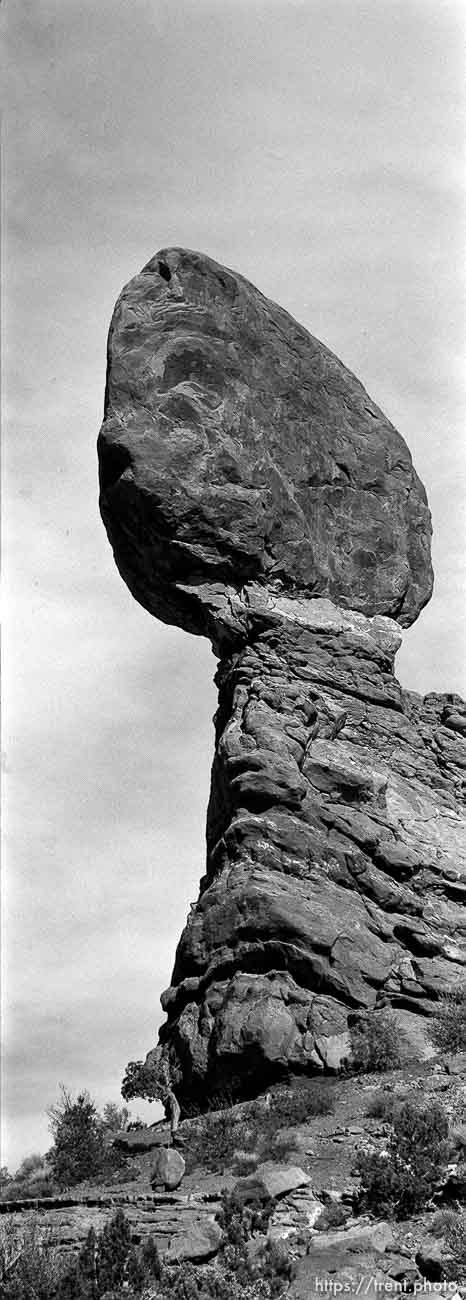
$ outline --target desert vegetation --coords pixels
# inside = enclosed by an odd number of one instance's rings
[[[398,1218],[406,1217],[426,1207],[446,1167],[448,1156],[448,1121],[444,1109],[436,1102],[425,1104],[407,1099],[394,1106],[389,1137],[383,1151],[362,1151],[357,1162],[357,1171],[361,1179],[360,1208],[368,1209],[377,1214],[391,1213]]]
[[[452,1053],[466,1051],[466,985],[459,985],[447,991],[441,996],[436,1013],[430,1020],[428,1030],[429,1036],[434,1046],[440,1051]]]
[[[381,1073],[395,1069],[400,1065],[403,1036],[392,1013],[383,1011],[366,1014],[358,1017],[350,1028],[351,1054],[347,1064],[350,1071],[356,1073],[376,1072]]]
[[[125,1158],[112,1146],[116,1134],[140,1123],[131,1119],[129,1110],[109,1102],[100,1113],[86,1089],[75,1097],[61,1084],[58,1101],[48,1111],[50,1129],[53,1140],[51,1148],[45,1155],[33,1154],[24,1159],[13,1177],[5,1166],[0,1171],[0,1201],[36,1198],[56,1195],[88,1179],[106,1180],[125,1168]]]
[[[0,1300],[135,1300],[138,1296],[151,1300],[277,1300],[287,1288],[295,1270],[284,1244],[268,1241],[265,1236],[274,1202],[244,1204],[235,1196],[224,1193],[218,1217],[224,1236],[216,1265],[197,1269],[188,1263],[163,1267],[152,1237],[137,1249],[131,1242],[130,1224],[120,1208],[97,1236],[92,1228],[77,1257],[69,1262],[62,1262],[51,1237],[41,1236],[34,1220],[18,1233],[7,1220],[1,1225],[0,1262]]]
[[[236,1156],[236,1173],[250,1173],[255,1160],[282,1160],[296,1150],[296,1139],[289,1130],[316,1117],[332,1114],[335,1108],[339,1086],[331,1079],[312,1078],[295,1081],[293,1087],[281,1086],[269,1095],[267,1107],[239,1122],[231,1109],[200,1117],[197,1131],[191,1134],[185,1153],[188,1173],[201,1166],[213,1172],[222,1171]]]

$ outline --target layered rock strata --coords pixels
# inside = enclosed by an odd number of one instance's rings
[[[383,618],[366,619],[317,600],[286,611],[271,607],[248,647],[223,659],[218,670],[219,705],[207,831],[207,875],[178,947],[171,987],[161,1000],[168,1019],[160,1036],[179,1090],[186,1097],[233,1082],[240,1088],[273,1078],[284,1070],[334,1069],[348,1052],[347,1023],[353,1013],[389,1006],[428,1015],[442,990],[461,979],[466,958],[466,861],[463,823],[457,808],[466,757],[461,731],[466,721],[461,702],[453,696],[419,697],[401,690],[392,672],[393,654],[399,642],[396,625]]]
[[[181,1100],[200,1100],[226,1084],[247,1093],[290,1070],[311,1071],[337,1067],[348,1048],[347,1021],[359,1012],[389,1005],[426,1016],[443,989],[463,978],[465,955],[466,858],[460,813],[466,710],[459,697],[403,693],[392,671],[400,629],[414,620],[431,593],[430,522],[425,495],[404,442],[355,379],[327,349],[240,277],[197,254],[172,249],[157,255],[119,298],[110,332],[105,420],[99,438],[101,509],[120,571],[138,600],[157,616],[211,638],[218,664],[219,705],[207,829],[207,872],[177,950],[171,987],[161,998],[167,1018],[147,1065],[162,1079],[167,1065]]]

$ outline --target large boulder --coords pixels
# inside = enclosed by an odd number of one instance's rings
[[[318,340],[241,276],[198,253],[174,247],[156,254],[120,294],[110,327],[105,414],[99,441],[101,510],[120,571],[136,598],[160,619],[218,637],[218,591],[239,592],[251,582],[293,595],[329,596],[343,607],[397,618],[403,626],[412,623],[431,594],[430,519],[425,494],[404,441],[351,372]]]
[[[120,295],[110,328],[105,415],[99,439],[101,510],[120,571],[136,598],[159,618],[210,638],[220,659],[214,760],[207,823],[207,865],[199,899],[180,938],[170,987],[161,999],[168,1019],[146,1063],[151,1088],[169,1075],[182,1103],[204,1107],[219,1088],[250,1096],[287,1072],[337,1071],[348,1052],[350,1018],[393,1006],[403,1028],[409,1016],[425,1024],[444,988],[464,980],[465,946],[466,851],[460,801],[466,763],[466,708],[458,696],[403,692],[392,672],[400,631],[415,619],[431,592],[430,521],[425,495],[404,441],[351,373],[317,340],[243,278],[196,253],[174,248],[157,254]],[[427,1053],[424,1034],[413,1033],[405,1041],[406,1054]]]
[[[185,1172],[185,1161],[181,1153],[173,1148],[159,1148],[157,1151],[151,1175],[151,1184],[153,1188],[164,1187],[168,1192],[178,1187],[181,1182]]]

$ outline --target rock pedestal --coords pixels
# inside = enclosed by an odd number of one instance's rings
[[[171,985],[162,999],[167,1019],[148,1061],[154,1080],[169,1073],[178,1095],[208,1106],[209,1094],[226,1085],[247,1094],[290,1071],[336,1069],[348,1052],[348,1025],[357,1013],[389,1006],[426,1018],[443,988],[461,980],[465,959],[465,853],[459,812],[466,718],[464,702],[452,695],[421,697],[402,691],[392,672],[399,630],[414,621],[431,593],[430,520],[425,494],[404,441],[355,378],[326,348],[244,279],[200,254],[174,248],[159,253],[121,293],[110,329],[105,416],[99,439],[101,510],[120,571],[136,598],[157,617],[210,638],[218,659],[219,704],[207,830],[207,868],[198,900],[179,943]]]
[[[390,1006],[427,1016],[443,988],[461,979],[465,961],[463,828],[457,805],[462,776],[463,740],[447,726],[450,707],[461,707],[452,697],[419,697],[401,690],[392,672],[392,658],[399,639],[394,623],[339,611],[326,602],[312,601],[290,610],[269,609],[251,645],[222,661],[218,671],[219,705],[207,829],[207,871],[198,901],[179,943],[171,987],[161,998],[168,1020],[161,1033],[162,1047],[182,1098],[227,1086],[249,1090],[260,1077],[263,1086],[290,1068],[297,1071],[336,1069],[348,1054],[347,1022],[356,1013]]]

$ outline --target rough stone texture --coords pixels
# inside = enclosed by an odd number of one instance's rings
[[[80,1198],[42,1199],[27,1202],[0,1203],[0,1216],[7,1216],[16,1225],[20,1219],[25,1225],[32,1215],[41,1232],[52,1235],[54,1243],[62,1255],[72,1255],[82,1247],[91,1226],[98,1235],[120,1207],[123,1211],[130,1225],[131,1239],[134,1244],[144,1243],[152,1236],[165,1263],[187,1260],[202,1262],[217,1253],[223,1235],[214,1217],[220,1208],[220,1200],[198,1196],[185,1196],[177,1192],[147,1195],[122,1195],[114,1191],[108,1196]]]
[[[238,1179],[233,1188],[234,1195],[244,1204],[251,1201],[277,1199],[297,1190],[310,1184],[310,1178],[301,1168],[291,1165],[282,1165],[270,1161],[266,1161],[258,1166],[254,1173]]]
[[[227,1084],[247,1096],[288,1071],[335,1070],[348,1053],[348,1024],[355,1013],[390,1006],[425,1018],[444,988],[465,977],[465,840],[459,811],[465,758],[466,708],[458,696],[403,693],[392,672],[399,627],[412,622],[431,593],[430,524],[425,495],[402,439],[352,376],[331,353],[247,282],[204,257],[177,249],[158,254],[120,296],[110,330],[105,417],[99,440],[102,513],[120,571],[137,599],[158,617],[210,637],[219,659],[219,704],[207,830],[207,871],[178,947],[171,986],[161,999],[168,1019],[147,1062],[162,1079],[167,1063],[180,1100],[209,1105],[209,1094]]]
[[[195,631],[219,635],[218,612],[212,614],[219,586],[237,591],[252,580],[288,592],[331,597],[344,607],[397,617],[403,625],[411,624],[431,594],[430,519],[425,494],[403,440],[356,379],[322,343],[240,276],[201,255],[180,248],[160,251],[120,294],[110,329],[105,416],[99,442],[102,513],[121,573],[139,602],[160,618]]]
[[[185,1161],[183,1157],[179,1152],[172,1148],[167,1148],[161,1147],[157,1152],[152,1170],[151,1179],[151,1184],[154,1189],[162,1186],[169,1190],[173,1190],[177,1188],[181,1182],[185,1172]]]
[[[291,1150],[286,1164],[282,1153],[278,1163],[262,1162],[259,1195],[267,1195],[266,1187],[275,1194],[267,1235],[273,1239],[285,1238],[293,1258],[300,1261],[295,1295],[314,1295],[315,1280],[348,1277],[349,1291],[355,1292],[360,1275],[413,1279],[419,1275],[415,1260],[433,1231],[438,1232],[438,1209],[433,1207],[409,1220],[397,1223],[393,1234],[366,1217],[352,1217],[360,1181],[355,1176],[355,1160],[361,1148],[381,1150],[387,1145],[387,1126],[369,1113],[368,1101],[378,1094],[382,1083],[373,1076],[350,1076],[326,1088],[333,1098],[330,1114],[309,1116],[293,1130],[299,1139],[299,1158]],[[0,1239],[7,1221],[18,1235],[31,1214],[40,1232],[51,1234],[60,1251],[67,1254],[80,1248],[91,1225],[98,1233],[120,1205],[129,1221],[131,1238],[136,1245],[152,1235],[166,1263],[176,1259],[210,1260],[222,1242],[217,1218],[223,1190],[232,1192],[238,1179],[229,1160],[225,1169],[210,1172],[204,1167],[199,1137],[225,1121],[221,1111],[182,1121],[179,1134],[188,1153],[193,1141],[199,1157],[178,1192],[151,1193],[149,1181],[154,1152],[143,1147],[131,1155],[125,1184],[115,1181],[106,1187],[82,1185],[66,1196],[0,1202]],[[457,1145],[456,1117],[465,1110],[465,1076],[448,1074],[439,1060],[434,1067],[414,1063],[384,1076],[383,1093],[423,1099],[427,1105],[438,1099],[438,1085],[442,1088],[441,1100],[452,1123],[452,1144]],[[297,1080],[275,1085],[269,1093],[234,1106],[228,1115],[240,1134],[256,1123],[259,1133],[273,1102],[281,1113],[285,1104],[304,1091]],[[434,1201],[436,1207],[465,1203],[466,1181],[460,1166],[453,1180],[450,1165],[440,1178]],[[318,1227],[323,1209],[335,1201],[345,1206],[349,1217],[339,1230],[323,1231]],[[255,1237],[250,1249],[265,1243],[264,1237]]]
[[[223,660],[218,673],[220,696],[208,823],[208,863],[199,903],[190,916],[178,948],[171,988],[161,998],[169,1021],[161,1031],[162,1052],[168,1056],[177,1087],[186,1096],[239,1079],[247,1089],[259,1076],[262,1084],[286,1070],[335,1069],[348,1052],[347,1023],[353,1013],[388,1006],[428,1016],[443,988],[464,978],[466,923],[466,864],[463,825],[459,810],[465,759],[463,739],[445,728],[449,708],[464,709],[459,699],[402,692],[391,670],[397,629],[386,620],[328,614],[328,622],[312,600],[307,624],[286,618],[276,605],[269,624],[246,649]],[[148,1058],[157,1063],[160,1048]]]

